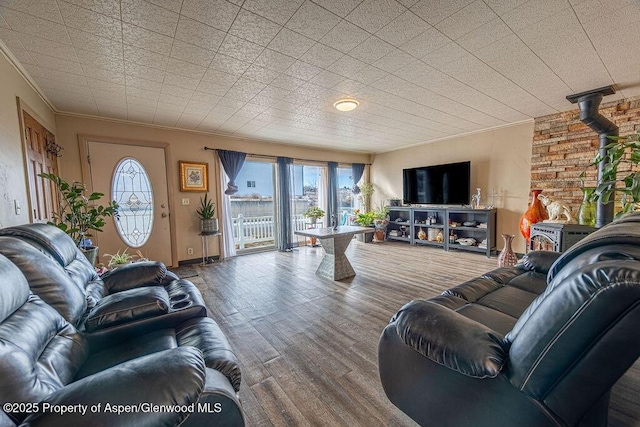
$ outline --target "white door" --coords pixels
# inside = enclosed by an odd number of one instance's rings
[[[97,241],[102,263],[108,261],[103,255],[125,250],[130,254],[135,254],[138,250],[147,258],[163,262],[168,266],[172,266],[171,233],[169,215],[168,191],[164,148],[89,141],[87,146],[90,162],[90,172],[93,191],[104,193],[103,201],[114,200],[120,205],[118,218],[108,218],[102,233],[94,237]]]

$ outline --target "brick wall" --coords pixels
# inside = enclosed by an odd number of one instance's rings
[[[586,170],[583,186],[595,186],[598,172],[594,166],[589,166],[598,149],[599,143],[598,134],[579,121],[579,113],[576,109],[542,117],[535,119],[532,150],[531,187],[542,189],[544,195],[568,205],[576,215],[582,198],[580,174]],[[640,96],[602,104],[599,112],[618,125],[621,137],[640,131]],[[619,172],[624,173],[624,165],[620,165]]]

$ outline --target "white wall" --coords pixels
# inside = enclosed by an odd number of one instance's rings
[[[17,225],[29,222],[29,209],[28,204],[26,171],[24,165],[24,152],[16,97],[20,98],[22,106],[35,118],[51,132],[56,133],[54,113],[31,87],[3,54],[0,48],[0,195],[0,227]],[[18,201],[22,209],[20,214],[16,215],[14,208],[14,200]]]
[[[497,244],[499,249],[503,247],[500,234],[505,233],[516,235],[513,247],[516,252],[525,253],[525,242],[519,231],[518,225],[520,217],[527,207],[529,198],[533,121],[516,125],[494,129],[416,146],[374,156],[371,168],[371,181],[374,185],[375,191],[373,198],[377,204],[391,198],[402,198],[402,169],[407,168],[465,161],[471,160],[471,189],[474,194],[476,187],[480,187],[482,192],[482,204],[490,204],[489,195],[493,190],[500,195],[495,199],[498,210]]]

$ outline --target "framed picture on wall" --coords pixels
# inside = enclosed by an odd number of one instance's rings
[[[208,163],[191,162],[183,161],[179,161],[180,169],[180,191],[187,192],[208,192]]]

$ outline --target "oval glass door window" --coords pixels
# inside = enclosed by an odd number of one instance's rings
[[[133,158],[125,158],[119,162],[115,170],[112,181],[112,199],[116,201],[119,206],[117,218],[115,219],[116,227],[121,238],[128,246],[135,248],[140,247],[145,244],[149,237],[153,226],[153,193],[150,180],[146,171],[140,162]]]

